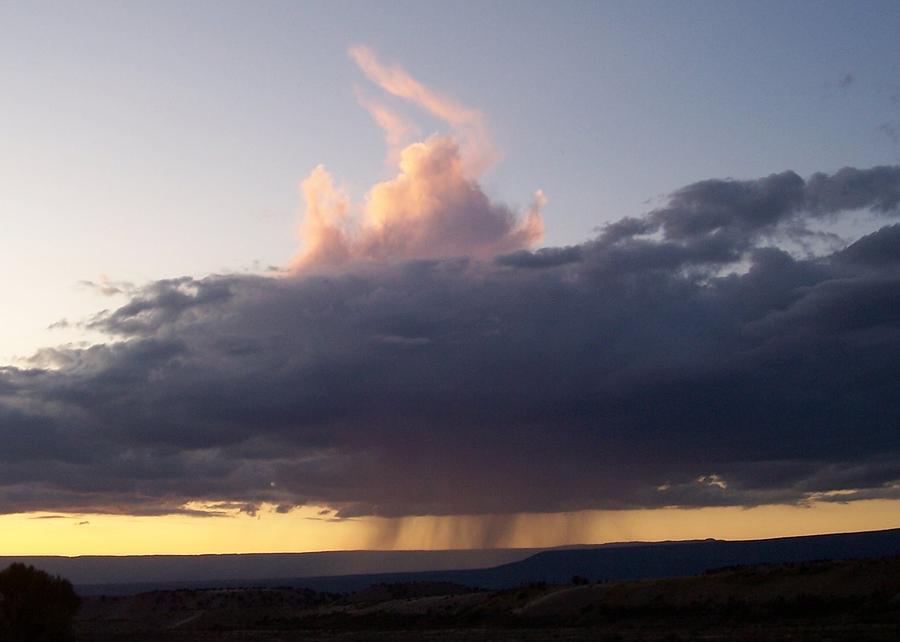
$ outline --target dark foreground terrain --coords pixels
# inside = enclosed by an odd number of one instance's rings
[[[900,557],[845,561],[827,561],[727,568],[683,578],[596,583],[577,578],[565,585],[534,584],[513,589],[487,591],[444,582],[422,582],[377,585],[349,594],[325,593],[302,588],[229,588],[158,591],[128,596],[85,598],[75,626],[75,639],[94,642],[115,641],[144,642],[230,641],[371,640],[375,641],[448,640],[900,640]]]

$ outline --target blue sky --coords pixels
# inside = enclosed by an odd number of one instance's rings
[[[356,91],[371,89],[347,56],[347,47],[363,42],[431,87],[484,113],[503,159],[481,181],[490,197],[522,209],[538,187],[547,194],[545,245],[577,243],[593,235],[595,226],[658,206],[660,197],[687,183],[712,177],[750,178],[791,169],[801,174],[898,162],[900,148],[889,132],[900,130],[900,11],[896,3],[778,2],[342,3],[35,3],[13,2],[0,5],[0,73],[3,79],[0,136],[0,213],[6,244],[0,266],[10,276],[0,287],[8,313],[0,356],[25,355],[40,346],[78,338],[72,332],[44,330],[60,317],[77,321],[110,304],[77,283],[101,277],[139,282],[163,277],[284,265],[296,251],[301,205],[297,184],[320,162],[358,199],[374,182],[390,176],[380,132],[357,102]],[[425,135],[442,126],[413,111]]]

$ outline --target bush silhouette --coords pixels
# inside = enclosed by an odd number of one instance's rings
[[[69,625],[80,604],[80,600],[69,581],[59,577],[54,577],[43,571],[20,563],[14,563],[0,573],[0,640],[12,642],[56,642],[68,639]]]

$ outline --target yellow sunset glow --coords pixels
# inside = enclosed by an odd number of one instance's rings
[[[319,508],[305,507],[284,515],[265,509],[255,516],[244,515],[200,517],[174,515],[158,517],[87,515],[15,514],[0,516],[0,555],[108,555],[279,552],[367,549],[397,550],[490,547],[538,547],[640,540],[647,541],[712,538],[747,539],[881,529],[900,527],[900,500],[869,500],[850,503],[818,503],[809,507],[765,506],[748,509],[736,508],[664,509],[491,516],[425,516],[390,519],[373,517],[330,522],[319,517]]]

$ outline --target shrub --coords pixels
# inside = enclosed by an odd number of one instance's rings
[[[67,639],[71,621],[81,603],[69,581],[24,564],[15,563],[0,572],[0,639],[11,642],[56,642]]]

